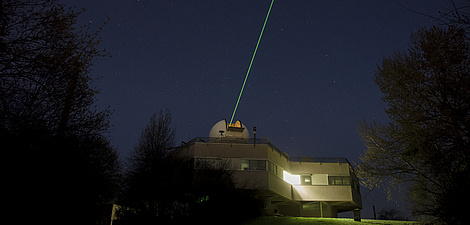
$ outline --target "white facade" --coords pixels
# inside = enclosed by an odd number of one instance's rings
[[[221,159],[229,161],[234,172],[235,182],[238,188],[257,190],[258,195],[264,200],[266,214],[271,215],[278,214],[294,216],[337,217],[337,213],[347,211],[359,212],[362,207],[361,196],[359,190],[359,184],[353,168],[345,158],[330,158],[290,157],[265,140],[255,139],[250,139],[248,131],[244,125],[240,122],[233,128],[222,119],[211,129],[209,138],[196,138],[180,148],[179,155],[194,159]]]

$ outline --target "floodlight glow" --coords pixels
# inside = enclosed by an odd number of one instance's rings
[[[284,181],[285,181],[292,185],[300,185],[301,182],[300,175],[292,175],[289,173],[285,171],[283,171]]]

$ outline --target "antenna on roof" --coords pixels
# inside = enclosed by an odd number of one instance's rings
[[[242,93],[252,66],[257,50],[263,34],[268,18],[270,14],[271,9],[274,2],[274,0],[272,0],[268,11],[262,28],[259,38],[254,51],[253,54],[252,58],[247,71],[242,87],[237,101],[235,107],[229,124],[231,125],[234,117],[240,100],[242,95]]]

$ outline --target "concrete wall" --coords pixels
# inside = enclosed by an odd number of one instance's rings
[[[278,214],[279,213],[286,216],[313,217],[334,218],[338,217],[337,216],[337,210],[327,202],[310,202],[308,203],[297,203],[299,204],[289,203],[277,205]]]
[[[300,204],[290,203],[288,204],[278,205],[277,208],[278,213],[283,214],[281,215],[292,216],[301,216],[301,206]]]
[[[333,218],[337,217],[337,210],[328,203],[326,202],[310,202],[308,203],[302,203],[302,206],[300,212],[300,216],[307,217],[318,217],[329,218]]]
[[[292,185],[291,185],[280,178],[271,173],[268,173],[269,180],[268,178],[269,189],[279,195],[287,199],[291,200],[292,198]]]
[[[291,170],[290,169],[290,164],[291,162],[282,154],[277,151],[266,145],[266,149],[267,159],[273,163],[277,165],[283,169],[287,171]]]
[[[353,202],[356,203],[357,207],[358,208],[362,208],[362,197],[360,193],[358,191],[352,190],[352,192]]]
[[[194,143],[194,147],[190,153],[194,156],[214,157],[231,158],[252,158],[267,159],[267,154],[268,146],[266,145],[241,144],[238,143]]]
[[[328,185],[324,186],[293,186],[293,200],[300,201],[353,201],[351,187],[349,186],[337,186]]]
[[[264,194],[259,197],[265,198],[266,210],[272,213],[276,210],[281,214],[293,216],[313,216],[320,217],[322,212],[324,217],[336,217],[338,211],[336,203],[342,202],[342,210],[352,207],[357,208],[362,206],[361,197],[359,193],[355,191],[351,185],[340,186],[332,185],[328,185],[328,176],[350,176],[354,179],[354,175],[350,173],[350,165],[346,163],[293,162],[288,160],[285,154],[280,152],[269,145],[265,144],[223,143],[209,143],[197,142],[192,145],[180,151],[179,155],[183,157],[194,158],[218,158],[230,160],[234,174],[234,180],[237,188],[260,190],[264,190]],[[276,175],[268,171],[260,170],[241,170],[241,163],[243,159],[254,160],[267,160],[280,168],[280,171],[285,170],[294,175],[305,174],[311,174],[312,185],[291,185],[282,179],[282,173]],[[322,202],[322,210],[319,210],[320,202]]]
[[[266,144],[253,144],[231,143],[207,143],[197,142],[185,149],[180,152],[180,155],[190,158],[196,157],[209,157],[232,158],[257,159],[263,159],[268,160],[286,170],[290,170],[290,163],[286,157],[282,154],[268,145]]]
[[[255,171],[249,170],[243,171],[239,170],[241,171],[235,171],[233,175],[236,187],[236,188],[247,189],[269,189],[269,182],[268,178],[269,172],[267,171]]]
[[[288,171],[292,174],[323,174],[338,175],[342,175],[349,176],[349,164],[347,163],[329,163],[309,162],[291,162],[290,165],[290,171]]]
[[[312,185],[328,185],[328,174],[312,174]]]

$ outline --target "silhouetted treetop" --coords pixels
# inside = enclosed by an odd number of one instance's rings
[[[82,11],[76,12],[71,9],[66,10],[63,6],[52,0],[33,1],[23,0],[3,0],[1,4],[0,31],[0,83],[0,114],[2,122],[0,128],[15,132],[21,132],[20,129],[40,129],[56,134],[76,133],[89,134],[98,134],[104,132],[108,126],[108,119],[110,112],[106,110],[98,111],[94,106],[94,96],[99,91],[89,86],[94,79],[90,73],[90,68],[94,60],[107,54],[96,46],[102,41],[97,35],[101,28],[91,33],[88,26],[76,27],[77,18]]]
[[[369,124],[364,121],[359,126],[359,131],[367,148],[358,167],[359,175],[367,186],[372,187],[384,185],[390,188],[399,186],[407,190],[410,198],[414,202],[414,213],[433,217],[444,223],[457,224],[465,222],[465,213],[461,205],[470,200],[466,190],[470,183],[470,88],[470,44],[463,29],[451,26],[446,29],[435,27],[428,29],[421,29],[412,35],[412,43],[407,52],[398,52],[384,59],[382,65],[377,68],[375,80],[384,95],[382,100],[388,104],[386,111],[391,121],[384,125],[376,123]]]

